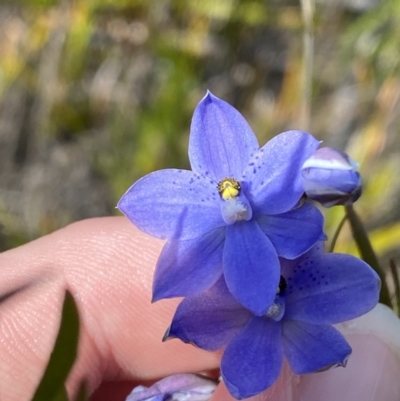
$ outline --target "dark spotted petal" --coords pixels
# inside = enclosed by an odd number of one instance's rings
[[[286,301],[286,318],[299,320],[315,324],[334,324],[355,318],[364,314],[370,310],[377,304],[379,297],[380,281],[374,270],[363,261],[353,256],[342,254],[330,253],[326,254],[315,254],[302,258],[301,262],[294,270],[291,276],[287,278]]]
[[[139,229],[157,238],[168,239],[174,238],[183,240],[196,238],[218,227],[225,226],[219,207],[219,197],[216,186],[211,184],[209,179],[195,175],[192,171],[168,169],[159,171],[149,174],[138,181],[124,194],[117,206]]]
[[[293,208],[298,202],[304,191],[303,186],[303,180],[301,174],[301,168],[306,159],[312,155],[319,145],[319,142],[311,135],[305,132],[295,130],[282,133],[273,138],[256,153],[250,161],[243,174],[243,180],[247,182],[251,187],[249,195],[249,199],[253,207],[253,214],[278,214],[286,212]]]

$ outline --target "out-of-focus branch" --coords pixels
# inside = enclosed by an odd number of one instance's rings
[[[311,111],[312,88],[313,66],[314,44],[314,28],[313,24],[314,12],[314,0],[301,0],[301,6],[303,21],[303,52],[301,86],[301,102],[300,119],[299,123],[301,129],[308,130],[310,125]]]

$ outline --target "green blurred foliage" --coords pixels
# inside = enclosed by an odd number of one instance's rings
[[[0,249],[6,249],[52,231],[74,220],[99,215],[118,214],[114,206],[126,189],[138,178],[153,170],[168,167],[188,168],[187,147],[191,115],[196,104],[208,89],[230,102],[245,115],[262,143],[284,129],[307,128],[327,145],[341,147],[360,163],[366,189],[356,208],[366,224],[379,255],[387,258],[399,258],[400,214],[398,203],[400,188],[398,177],[400,146],[399,134],[400,50],[398,46],[400,9],[398,0],[379,0],[373,8],[357,9],[349,3],[318,3],[314,15],[314,68],[312,77],[311,126],[304,127],[301,115],[303,83],[303,19],[299,1],[222,0],[218,1],[138,0],[21,1],[0,4],[0,140],[1,144],[0,217],[3,228],[0,232]],[[336,250],[357,253],[349,228],[345,225],[338,239]],[[344,213],[340,207],[326,212],[326,232],[331,238]]]

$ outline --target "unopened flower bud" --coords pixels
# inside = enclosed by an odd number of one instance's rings
[[[157,382],[150,387],[140,386],[136,387],[128,396],[126,401],[208,401],[216,387],[216,382],[210,379],[193,374],[177,374],[165,378]]]
[[[360,196],[362,192],[362,184],[360,175],[357,170],[359,165],[354,161],[345,153],[336,149],[326,147],[318,150],[308,159],[305,162],[302,167],[302,171],[304,190],[308,197],[320,203],[325,207],[331,207],[337,205],[349,205],[355,202]]]

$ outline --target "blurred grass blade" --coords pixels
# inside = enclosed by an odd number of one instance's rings
[[[32,400],[33,401],[61,401],[68,400],[64,384],[76,358],[79,333],[79,320],[78,311],[74,299],[70,293],[66,291],[62,312],[60,328],[56,339],[54,348],[51,354],[48,364],[41,381]]]
[[[395,292],[395,301],[396,301],[395,305],[397,309],[396,311],[399,317],[400,315],[400,281],[398,271],[395,263],[394,260],[390,260],[390,269],[392,274],[392,278],[394,286]]]
[[[63,386],[59,388],[57,393],[52,399],[51,397],[51,401],[69,401],[67,393],[64,384]],[[42,400],[44,401],[44,399]]]
[[[384,271],[380,266],[376,255],[373,249],[367,233],[362,222],[351,204],[345,207],[347,220],[349,221],[352,233],[362,258],[368,264],[376,271],[380,278],[382,284],[380,298],[380,302],[392,308],[392,305]]]
[[[334,250],[337,240],[342,229],[347,219],[347,215],[345,214],[339,224],[333,236],[330,247],[329,252],[334,252]]]

